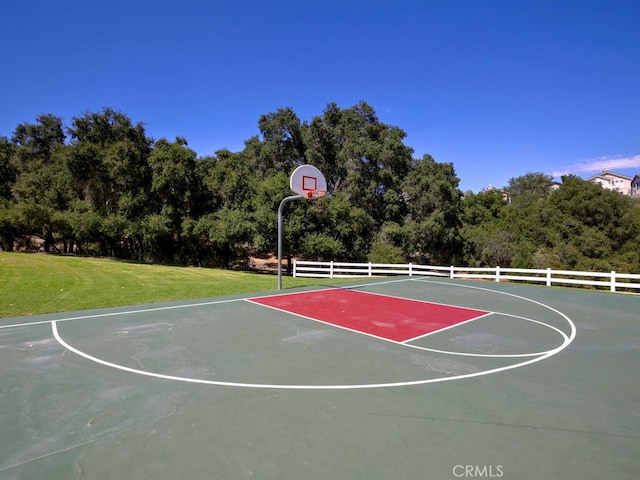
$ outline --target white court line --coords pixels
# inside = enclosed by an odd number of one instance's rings
[[[284,384],[265,384],[218,381],[176,376],[157,373],[132,368],[106,361],[90,355],[70,345],[62,339],[58,332],[56,321],[52,321],[51,324],[54,337],[66,349],[88,360],[108,367],[135,374],[167,380],[179,381],[187,383],[248,388],[261,389],[300,390],[345,390],[385,388],[423,385],[477,377],[509,370],[535,363],[551,356],[566,348],[570,343],[565,343],[559,347],[539,357],[523,362],[474,373],[454,376],[412,381],[368,384],[334,385],[306,385]]]
[[[100,314],[91,314],[50,320],[43,320],[28,322],[8,324],[0,324],[0,330],[25,326],[31,326],[49,324],[53,321],[60,322],[116,316],[123,315],[131,315],[139,313],[147,313],[151,312],[196,307],[206,305],[212,305],[243,301],[248,299],[244,298],[208,301],[186,304],[173,305],[161,307],[152,307],[142,309],[112,312]],[[296,292],[280,293],[275,293],[271,295],[262,295],[258,296],[254,295],[250,298],[265,298],[271,296],[293,295],[314,292],[320,292],[329,289],[351,289],[360,288],[372,285],[378,285],[409,281],[412,279],[400,279],[394,280],[375,282],[348,287],[337,287],[329,286],[312,290],[308,290]],[[120,308],[118,307],[105,307],[108,308]],[[51,313],[45,315],[55,315]]]
[[[539,324],[557,332],[567,341],[568,337],[564,332],[557,328],[541,321],[521,316],[500,312],[488,312],[484,310],[444,303],[372,292],[359,292],[395,299],[413,301],[430,304],[476,311],[483,311],[487,313],[462,322],[457,323],[441,329],[400,342],[376,335],[318,319],[281,308],[253,301],[257,299],[294,295],[329,290],[341,290],[345,287],[331,287],[327,289],[322,289],[305,292],[295,292],[248,298],[246,300],[257,305],[275,310],[284,313],[320,323],[337,328],[391,343],[431,352],[451,355],[475,357],[502,358],[514,358],[533,357],[545,354],[552,350],[531,353],[511,354],[489,354],[453,351],[435,349],[414,345],[410,343],[434,334],[438,333],[493,315],[500,315],[512,317]],[[384,282],[368,283],[369,286],[384,283],[394,283],[412,280],[410,279],[403,279]],[[495,293],[504,293],[494,290],[482,289]],[[431,282],[435,284],[444,282]],[[524,297],[519,298],[529,300]]]
[[[416,299],[408,297],[404,297],[400,296],[366,291],[360,292],[360,293],[385,297],[395,299],[411,301],[441,306],[460,309],[465,310],[470,310],[478,312],[493,313],[483,309],[480,309],[463,306],[455,305],[447,303],[436,302],[429,300]]]
[[[48,324],[53,321],[60,322],[116,316],[123,315],[130,315],[140,313],[146,313],[158,311],[197,307],[205,305],[213,305],[225,303],[240,302],[248,299],[243,297],[235,299],[207,301],[195,303],[175,305],[160,307],[155,307],[133,310],[104,313],[102,314],[90,314],[79,316],[62,318],[53,320],[43,320],[28,322],[8,324],[0,324],[0,330],[4,329]],[[325,287],[314,290],[307,290],[298,292],[280,293],[275,293],[272,295],[262,295],[258,296],[252,295],[252,298],[265,298],[271,296],[291,295],[302,294],[312,292],[320,292],[329,289],[347,288],[348,287]],[[359,288],[371,285],[376,285],[408,281],[406,278],[399,280],[394,280],[370,283],[348,288]],[[119,308],[117,307],[106,307],[109,308]],[[54,314],[45,314],[49,316]]]
[[[554,349],[539,352],[516,354],[488,354],[464,352],[443,350],[409,344],[410,343],[403,342],[405,346],[421,350],[437,353],[451,355],[475,357],[504,358],[514,358],[535,357],[540,355],[544,355],[554,350]],[[519,316],[494,312],[493,314],[509,316],[531,322],[536,323],[558,332],[563,338],[565,342],[569,342],[569,337],[559,329],[553,326],[537,320]],[[440,330],[408,341],[414,341],[428,336],[433,333],[437,333],[443,330]]]
[[[433,334],[439,333],[452,328],[484,318],[491,315],[500,315],[509,316],[536,323],[556,331],[567,341],[569,337],[565,333],[553,326],[537,320],[519,316],[497,312],[489,312],[483,315],[422,335],[400,342],[384,337],[325,321],[312,317],[289,311],[281,308],[252,301],[252,299],[247,299],[247,301],[264,308],[268,308],[276,311],[336,328],[397,345],[430,352],[450,355],[476,357],[499,358],[513,358],[534,357],[546,354],[554,349],[539,352],[515,354],[489,354],[442,350],[425,347],[411,344],[410,342],[419,340]]]
[[[384,337],[383,337],[370,333],[340,325],[325,321],[312,317],[308,316],[270,305],[263,304],[255,301],[251,298],[247,298],[246,301],[262,308],[266,308],[290,315],[326,325],[332,327],[364,336],[367,336],[375,339],[397,344],[401,343]],[[265,297],[257,297],[261,299]]]
[[[525,297],[511,293],[482,287],[460,284],[449,282],[440,282],[424,279],[417,279],[413,278],[409,281],[415,281],[424,283],[428,283],[448,285],[456,287],[480,290],[488,292],[512,297],[532,303],[536,304],[542,307],[550,310],[562,317],[568,322],[571,329],[570,337],[572,341],[576,334],[576,327],[567,315],[552,307],[541,302]]]
[[[30,322],[4,325],[0,325],[0,329],[13,328],[36,325],[47,324],[54,322],[63,322],[86,319],[100,318],[116,316],[123,316],[136,314],[179,309],[184,308],[189,308],[201,306],[221,304],[226,303],[239,302],[245,300],[243,297],[238,299],[234,299],[202,302],[198,303],[175,305],[160,307],[156,307],[133,310],[104,313],[102,314],[91,314],[79,316],[62,318],[53,320],[45,320]]]
[[[459,326],[467,324],[494,314],[496,312],[486,312],[485,314],[460,322],[444,327],[440,329],[436,330],[411,338],[399,343],[405,344],[439,333],[452,329]]]
[[[457,287],[478,289],[493,293],[506,295],[539,305],[552,311],[564,318],[569,325],[571,332],[569,336],[563,335],[564,341],[561,345],[538,356],[522,362],[468,374],[411,381],[382,383],[339,385],[307,385],[285,384],[263,384],[208,380],[162,374],[135,369],[103,360],[92,356],[66,343],[59,334],[56,321],[51,322],[53,334],[57,341],[65,348],[86,359],[108,367],[127,372],[161,379],[179,381],[188,383],[261,389],[316,390],[344,390],[386,388],[423,385],[477,377],[510,370],[539,362],[556,354],[568,347],[576,337],[576,327],[572,320],[566,315],[554,308],[532,299],[509,293],[478,287],[448,283],[444,283]],[[412,348],[416,347],[411,345],[403,345]],[[536,320],[531,320],[538,323],[545,324]]]

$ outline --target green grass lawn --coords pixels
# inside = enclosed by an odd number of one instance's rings
[[[49,255],[0,252],[0,318],[7,317],[127,305],[268,291],[277,289],[277,276],[213,269],[140,264],[104,259]],[[336,280],[283,277],[283,288],[288,288],[318,284],[336,283]]]

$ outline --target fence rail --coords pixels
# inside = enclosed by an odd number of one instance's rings
[[[438,277],[493,280],[497,282],[506,281],[518,281],[530,283],[542,283],[548,286],[563,284],[585,286],[606,287],[613,292],[627,292],[640,293],[640,274],[618,273],[614,271],[604,273],[545,269],[525,269],[494,267],[490,268],[422,265],[414,264],[397,264],[307,261],[294,260],[293,277],[333,278],[366,277],[382,275],[434,276]]]

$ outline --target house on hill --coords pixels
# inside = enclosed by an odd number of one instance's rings
[[[631,196],[634,197],[640,197],[640,174],[636,175],[635,175],[631,182]]]
[[[638,175],[633,179],[627,176],[606,170],[602,170],[604,171],[587,179],[587,181],[599,184],[604,188],[609,190],[616,191],[624,195],[631,196],[632,194],[632,181],[638,178]],[[640,182],[639,178],[637,182]]]

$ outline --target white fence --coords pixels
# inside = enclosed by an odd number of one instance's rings
[[[586,286],[607,287],[613,292],[618,291],[640,293],[640,274],[624,274],[613,271],[605,273],[544,269],[526,269],[493,267],[487,268],[444,266],[432,266],[412,264],[391,264],[336,262],[301,261],[294,261],[293,276],[298,277],[331,278],[370,277],[377,275],[393,275],[426,276],[473,279],[488,279],[496,282],[507,281],[520,281],[530,283],[542,283],[548,286],[563,284]]]

